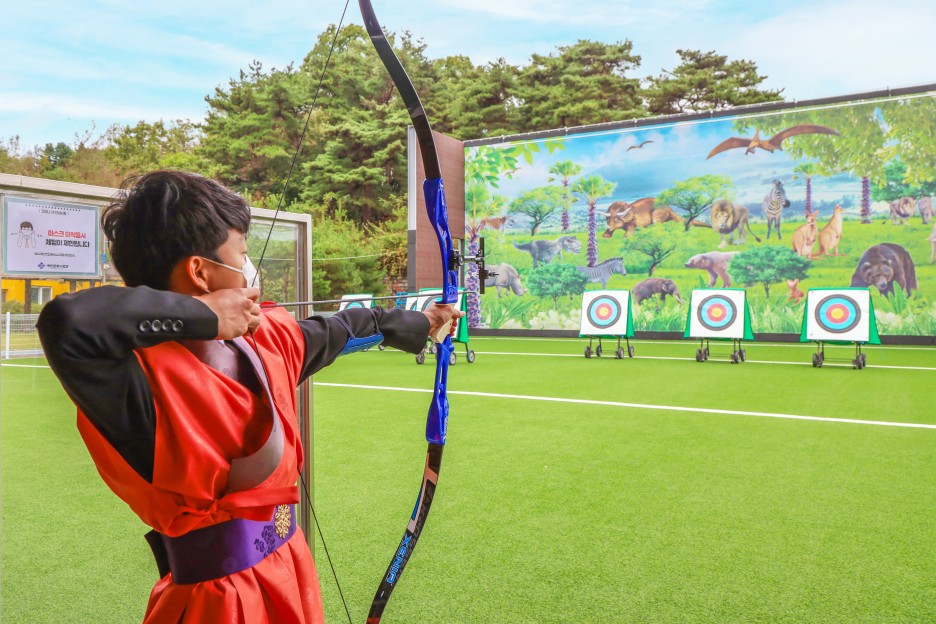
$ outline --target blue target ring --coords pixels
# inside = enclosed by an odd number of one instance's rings
[[[422,304],[421,311],[425,311],[435,303],[441,303],[442,296],[428,296]]]
[[[363,302],[355,300],[351,300],[353,301],[350,301],[346,304],[345,309],[358,308],[366,308],[366,307]]]
[[[821,329],[834,334],[843,334],[852,330],[861,322],[861,311],[857,302],[851,297],[840,294],[826,296],[820,300],[815,309],[814,318]]]
[[[586,311],[586,318],[591,325],[599,329],[605,329],[613,326],[620,320],[622,313],[622,305],[616,298],[606,295],[602,295],[594,299],[589,305]]]
[[[700,303],[697,309],[697,318],[701,325],[707,329],[713,331],[723,331],[732,326],[737,319],[737,308],[732,300],[722,295],[712,295],[703,299]]]

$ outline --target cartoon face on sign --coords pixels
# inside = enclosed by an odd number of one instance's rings
[[[689,336],[693,338],[712,338],[743,339],[745,328],[744,312],[745,308],[745,292],[741,290],[709,289],[701,289],[693,291],[691,299],[691,311],[689,317]]]
[[[591,291],[583,294],[583,301],[580,334],[586,336],[623,336],[627,334],[627,328],[629,297],[629,291],[623,290],[607,290],[603,291]]]
[[[806,314],[807,340],[817,340],[866,342],[869,338],[870,325],[868,320],[870,300],[869,291],[860,289],[842,290],[813,289],[808,292]]]

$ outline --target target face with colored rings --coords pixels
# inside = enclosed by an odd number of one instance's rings
[[[730,299],[721,294],[709,296],[702,300],[697,309],[697,317],[701,325],[705,328],[712,331],[723,331],[732,325],[737,318],[737,309],[734,302]]]
[[[834,294],[821,299],[815,309],[815,320],[820,328],[830,333],[839,334],[847,333],[855,328],[861,322],[861,311],[857,302],[851,297],[841,294]]]
[[[346,304],[345,309],[360,308],[367,308],[364,302],[360,301],[350,301]]]
[[[586,317],[589,323],[595,327],[601,329],[612,327],[620,320],[622,313],[622,304],[615,298],[607,295],[603,295],[594,299],[588,306],[586,313]]]

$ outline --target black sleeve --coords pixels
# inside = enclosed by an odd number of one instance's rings
[[[333,362],[341,353],[350,337],[346,325],[357,338],[367,337],[380,332],[385,337],[382,344],[415,354],[425,346],[429,330],[429,319],[421,312],[396,309],[387,310],[382,308],[354,308],[339,312],[331,317],[314,316],[298,322],[306,341],[305,357],[300,382],[319,370]]]
[[[178,339],[214,339],[218,330],[217,317],[207,306],[191,296],[144,287],[130,288],[107,286],[59,296],[44,306],[36,326],[49,364],[67,393],[108,441],[147,482],[152,480],[155,440],[155,409],[149,382],[132,350]]]

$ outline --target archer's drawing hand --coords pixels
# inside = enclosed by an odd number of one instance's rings
[[[210,308],[218,318],[218,334],[216,338],[222,340],[228,340],[242,336],[250,330],[255,330],[260,324],[262,319],[260,306],[258,302],[260,292],[258,288],[234,288],[218,290],[208,294],[196,297]]]
[[[435,303],[431,306],[422,312],[429,319],[430,325],[429,337],[435,342],[442,342],[446,336],[452,331],[452,324],[454,320],[465,316],[465,312],[455,309],[454,305],[449,304],[445,305]]]

